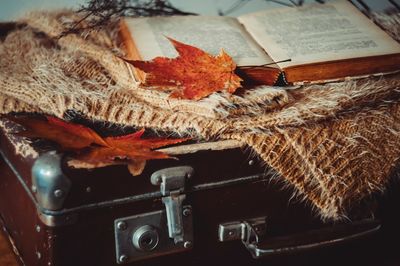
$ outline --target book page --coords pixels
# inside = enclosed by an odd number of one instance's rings
[[[273,63],[272,59],[263,50],[244,29],[242,25],[234,18],[226,17],[182,16],[174,16],[172,17],[161,17],[139,18],[126,19],[126,23],[131,33],[136,46],[143,60],[150,60],[158,56],[176,57],[177,53],[172,45],[165,36],[170,37],[184,43],[198,47],[213,55],[218,55],[222,48],[232,57],[238,66],[259,65]]]
[[[400,45],[370,20],[348,1],[333,1],[322,4],[311,4],[296,8],[289,7],[270,10],[245,15],[238,18],[252,36],[269,54],[275,61],[279,61],[291,58],[292,62],[278,63],[281,68],[298,65],[344,59],[400,53]]]

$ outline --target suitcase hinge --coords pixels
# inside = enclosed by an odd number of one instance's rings
[[[159,185],[162,196],[163,194],[162,202],[164,203],[166,211],[169,237],[173,239],[176,244],[184,241],[184,229],[182,215],[186,212],[190,212],[190,209],[183,210],[182,206],[186,196],[184,193],[186,180],[192,177],[194,172],[193,168],[189,166],[183,166],[179,167],[176,167],[159,170],[152,174],[151,179],[151,183],[154,185]]]

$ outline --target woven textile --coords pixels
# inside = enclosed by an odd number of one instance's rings
[[[179,135],[189,135],[198,140],[235,139],[247,144],[269,165],[279,174],[275,177],[294,189],[296,197],[310,204],[323,219],[335,220],[347,217],[349,210],[371,194],[384,190],[389,176],[400,156],[400,74],[394,74],[383,77],[368,78],[327,84],[282,88],[264,86],[247,90],[239,95],[228,95],[224,93],[216,93],[198,102],[169,99],[167,93],[141,89],[133,78],[131,67],[118,57],[121,53],[117,43],[115,27],[111,26],[99,32],[91,32],[84,36],[70,35],[57,39],[58,35],[77,18],[69,12],[33,14],[22,21],[19,28],[7,34],[0,44],[0,113],[21,112],[34,112],[54,115],[63,119],[70,109],[82,114],[89,119],[175,132]],[[396,38],[400,28],[399,16],[376,16],[382,25],[391,28],[390,33]]]

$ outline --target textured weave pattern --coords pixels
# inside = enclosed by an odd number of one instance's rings
[[[33,14],[24,21],[27,25],[8,34],[0,46],[0,113],[21,112],[35,112],[64,117],[69,109],[83,114],[90,119],[170,131],[204,140],[219,139],[236,139],[248,144],[263,160],[280,174],[278,178],[294,189],[297,198],[309,202],[323,219],[341,219],[348,215],[347,211],[368,195],[384,190],[388,177],[400,155],[400,75],[396,74],[382,78],[372,78],[319,85],[313,85],[284,89],[265,86],[248,90],[240,95],[227,95],[223,93],[216,93],[198,102],[169,99],[166,93],[140,89],[132,76],[132,69],[116,55],[121,54],[115,41],[115,27],[82,36],[71,35],[58,39],[54,38],[76,18],[67,12]],[[398,16],[392,18],[377,16],[396,38],[399,31],[392,28],[400,28]]]

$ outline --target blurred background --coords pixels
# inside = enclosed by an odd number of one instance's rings
[[[293,2],[298,2],[298,0],[222,0],[169,0],[176,7],[183,10],[206,15],[217,15],[221,12],[227,15],[233,16],[256,11],[263,9],[281,7],[287,5],[293,5]],[[70,8],[76,9],[86,2],[85,0],[0,0],[0,21],[6,21],[15,20],[31,10],[49,9]],[[353,0],[352,2],[357,5],[362,9],[365,8],[364,3],[373,10],[383,10],[393,8],[400,5],[400,0]],[[305,0],[304,3],[315,2],[311,0]]]

